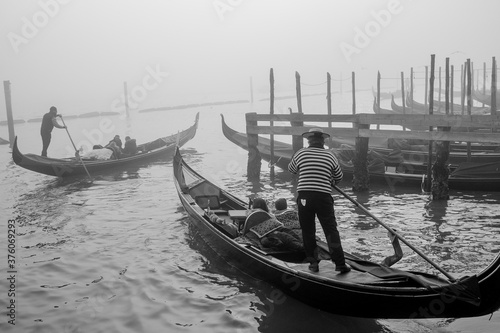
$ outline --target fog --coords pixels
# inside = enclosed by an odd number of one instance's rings
[[[249,82],[251,76],[255,92],[265,92],[269,87],[269,69],[273,68],[278,92],[294,88],[296,71],[300,72],[303,81],[311,84],[324,82],[328,71],[335,80],[348,78],[355,71],[358,87],[366,89],[376,85],[377,70],[384,77],[398,77],[403,70],[407,76],[411,68],[421,72],[430,64],[430,54],[436,54],[436,66],[444,66],[446,56],[458,69],[468,57],[479,69],[485,63],[491,68],[491,58],[499,55],[500,45],[497,41],[499,2],[488,0],[462,1],[452,0],[358,0],[72,0],[49,0],[29,1],[3,0],[0,5],[1,32],[0,75],[2,81],[10,81],[15,119],[24,115],[43,115],[51,105],[57,105],[60,110],[72,110],[76,112],[107,111],[120,107],[119,101],[125,80],[130,90],[141,86],[147,94],[136,99],[136,109],[217,100],[222,96],[249,96]],[[2,97],[0,119],[5,120],[5,104]]]

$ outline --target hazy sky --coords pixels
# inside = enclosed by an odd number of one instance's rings
[[[293,87],[295,70],[300,72],[303,82],[318,83],[325,81],[327,71],[335,78],[348,77],[354,70],[361,86],[368,88],[376,85],[376,74],[379,69],[383,77],[396,77],[414,67],[417,72],[430,64],[430,54],[436,54],[437,66],[443,66],[447,56],[457,68],[469,57],[480,68],[485,61],[490,68],[492,57],[500,55],[500,44],[497,39],[500,2],[493,0],[203,0],[2,0],[0,4],[0,78],[11,82],[14,108],[18,114],[46,111],[51,104],[67,108],[77,108],[80,104],[102,112],[117,107],[124,81],[128,82],[130,90],[134,89],[136,103],[141,107],[172,105],[182,99],[178,97],[193,95],[193,103],[198,97],[249,91],[250,75],[256,91],[268,89],[269,68],[274,68],[277,86],[283,88]],[[3,98],[0,107],[1,119],[5,119],[5,105]]]

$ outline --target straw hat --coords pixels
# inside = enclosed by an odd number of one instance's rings
[[[321,137],[324,139],[325,139],[331,136],[330,135],[326,133],[320,128],[312,128],[307,132],[303,133],[302,136],[303,137],[307,139],[314,136]]]

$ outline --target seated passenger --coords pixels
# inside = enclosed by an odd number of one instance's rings
[[[122,151],[122,154],[128,156],[135,155],[137,152],[137,148],[136,139],[132,139],[128,136],[125,137],[125,142],[124,147]]]
[[[122,147],[122,142],[119,135],[115,135],[113,139],[107,144],[107,146],[114,142],[121,151]]]
[[[261,198],[255,198],[252,202],[252,208],[247,212],[247,216],[248,214],[258,209],[262,210],[269,213],[269,209],[265,200]]]
[[[296,229],[300,230],[300,225],[298,217],[298,212],[287,208],[287,201],[283,198],[279,198],[275,203],[275,210],[274,214],[277,220],[281,222],[286,227],[290,229]]]
[[[252,209],[246,214],[249,215],[256,211],[261,210],[267,212],[270,217],[248,229],[245,235],[252,240],[260,242],[261,245],[266,248],[271,248],[275,250],[289,250],[296,251],[303,250],[303,243],[300,234],[283,225],[274,215],[270,213],[266,203],[264,199],[258,198],[253,200]]]

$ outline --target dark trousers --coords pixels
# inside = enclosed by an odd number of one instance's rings
[[[47,150],[50,144],[51,138],[51,133],[41,133],[42,141],[43,146],[41,156],[47,156]]]
[[[317,246],[316,239],[315,215],[318,217],[326,238],[332,260],[336,266],[345,265],[345,260],[334,212],[333,199],[330,194],[312,191],[299,191],[297,201],[299,220],[302,231],[304,246],[308,262],[317,262],[318,260],[315,251]]]

